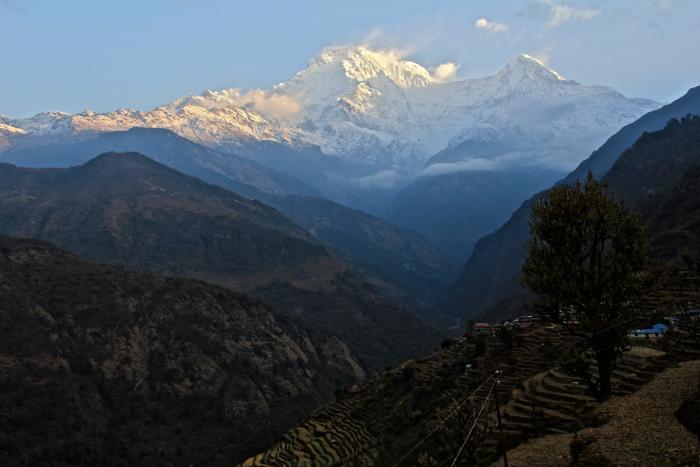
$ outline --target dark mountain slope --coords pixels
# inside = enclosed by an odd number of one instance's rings
[[[25,169],[0,164],[0,233],[48,240],[79,254],[102,261],[174,275],[204,279],[239,290],[248,290],[265,284],[265,296],[273,305],[294,314],[296,320],[321,329],[329,339],[342,335],[352,336],[343,352],[357,356],[359,364],[350,369],[355,380],[433,348],[438,339],[436,333],[405,310],[391,303],[372,288],[365,287],[365,279],[348,268],[346,263],[330,254],[313,236],[272,208],[172,170],[141,155],[112,153],[100,156],[82,166],[66,169]],[[346,384],[349,379],[340,377],[337,384]],[[324,308],[335,312],[323,313]]]
[[[674,186],[682,177],[686,170],[700,163],[700,117],[695,116],[670,120],[663,130],[642,135],[629,150],[625,151],[604,179],[617,198],[634,207],[651,196]]]
[[[700,166],[696,165],[686,171],[683,177],[673,186],[652,196],[644,202],[640,203],[640,209],[645,219],[652,249],[656,257],[671,261],[677,261],[686,252],[690,252],[697,257],[700,250]]]
[[[247,197],[258,197],[260,193],[269,193],[278,195],[290,193],[308,195],[314,195],[318,192],[294,177],[243,157],[231,154],[223,154],[179,136],[170,130],[151,128],[133,128],[126,131],[99,133],[87,133],[78,138],[57,141],[20,143],[0,154],[0,161],[10,163],[24,167],[68,167],[83,164],[97,155],[108,152],[137,152],[179,171],[234,191]]]
[[[114,151],[136,151],[179,171],[276,207],[297,223],[307,228],[323,224],[325,228],[317,228],[313,233],[317,238],[357,266],[374,275],[399,296],[407,294],[410,301],[427,301],[433,304],[444,297],[447,287],[457,275],[457,266],[453,265],[436,249],[418,235],[398,229],[381,220],[331,202],[306,196],[292,196],[284,198],[285,194],[294,193],[314,195],[315,191],[298,180],[243,157],[222,154],[183,138],[168,130],[144,128],[135,128],[127,131],[93,134],[76,139],[55,141],[43,144],[18,146],[0,155],[0,159],[24,167],[64,167],[81,164],[98,154]],[[429,284],[425,287],[424,277],[429,278]],[[291,155],[279,154],[283,158]]]
[[[67,169],[25,169],[7,165],[0,166],[0,233],[48,240],[77,253],[102,261],[121,263],[132,267],[202,278],[228,285],[266,282],[274,278],[304,282],[317,282],[344,268],[309,234],[271,208],[172,170],[136,153],[102,155],[81,166]]]
[[[266,197],[265,201],[276,208],[299,224],[347,260],[370,276],[377,278],[386,285],[397,289],[398,294],[419,298],[427,303],[435,303],[442,300],[449,284],[457,276],[457,264],[449,259],[419,234],[401,229],[378,218],[327,200],[311,197],[289,195],[281,197]]]
[[[272,311],[263,303],[223,288],[192,280],[168,278],[87,262],[41,241],[0,238],[0,364],[0,465],[232,465],[264,446],[319,403],[331,397],[337,379],[354,379],[351,367],[359,365],[347,351],[347,344],[334,337],[303,330],[294,320]]]
[[[681,120],[671,120],[663,130],[643,135],[631,148],[622,155],[604,179],[613,193],[644,216],[654,255],[658,258],[671,261],[678,261],[685,250],[696,255],[700,250],[700,137],[700,117],[688,117]]]
[[[624,150],[628,148],[645,132],[657,131],[663,129],[669,120],[691,114],[695,115],[700,114],[700,86],[689,89],[685,95],[661,108],[646,114],[634,122],[624,127],[604,143],[599,149],[592,153],[590,157],[585,160],[570,174],[564,179],[568,182],[585,179],[588,171],[592,171],[595,177],[601,178],[610,170]]]
[[[481,237],[501,225],[508,219],[508,215],[525,199],[561,177],[561,173],[539,168],[530,168],[477,171],[464,171],[441,175],[421,177],[398,194],[384,217],[391,222],[419,232],[442,249],[448,255],[462,262],[471,254],[475,242]]]
[[[328,341],[338,343],[330,352],[337,352],[337,360],[343,364],[334,383],[340,388],[374,375],[388,367],[398,365],[407,359],[426,354],[437,347],[441,335],[400,306],[390,301],[358,274],[349,272],[335,278],[329,285],[318,290],[294,287],[287,283],[274,283],[257,287],[251,292],[293,317],[295,323],[320,335],[324,335]],[[360,363],[352,368],[352,378],[346,378],[349,361]]]
[[[531,200],[526,200],[503,226],[491,234],[479,240],[472,255],[466,263],[459,277],[450,288],[447,307],[457,315],[471,317],[480,315],[495,308],[504,308],[505,315],[514,308],[519,310],[525,291],[520,284],[520,271],[523,261],[523,245],[528,241]],[[670,119],[682,117],[689,113],[700,114],[700,87],[696,87],[677,100],[657,110],[651,112],[625,127],[612,137],[563,181],[568,184],[585,175],[590,168],[597,177],[604,175],[619,157],[623,150],[631,146],[644,132],[657,131],[663,128]]]

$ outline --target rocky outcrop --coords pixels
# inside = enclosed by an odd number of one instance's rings
[[[0,463],[7,465],[21,461],[37,466],[50,461],[74,465],[171,465],[181,463],[200,465],[230,464],[268,444],[296,420],[332,395],[337,378],[357,379],[360,363],[344,341],[303,328],[256,299],[198,281],[163,277],[85,261],[43,242],[0,237],[0,403],[4,409],[0,415]]]

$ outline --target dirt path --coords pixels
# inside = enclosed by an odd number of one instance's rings
[[[688,431],[679,423],[674,414],[684,400],[690,397],[697,391],[700,378],[700,359],[695,361],[680,363],[678,367],[665,370],[634,394],[623,397],[614,397],[599,406],[595,413],[606,422],[601,427],[582,430],[578,433],[578,439],[587,441],[582,453],[582,460],[605,459],[610,465],[623,466],[653,466],[682,465],[685,460],[698,455],[699,446],[697,437]],[[508,458],[510,467],[553,466],[567,466],[571,461],[569,446],[573,438],[572,434],[548,436],[532,440],[508,452]],[[503,465],[501,460],[493,466]]]

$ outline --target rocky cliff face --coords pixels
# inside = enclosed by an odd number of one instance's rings
[[[356,380],[364,375],[362,367],[346,341],[300,327],[293,318],[272,310],[258,300],[198,281],[170,278],[87,262],[41,241],[0,238],[0,358],[0,399],[3,409],[0,419],[0,463],[11,465],[17,461],[39,466],[49,462],[65,465],[230,465],[265,445],[320,402],[329,400],[338,380]]]

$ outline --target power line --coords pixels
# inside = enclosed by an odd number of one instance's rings
[[[396,462],[392,465],[395,467],[399,465],[403,461],[413,452],[419,447],[431,436],[449,420],[452,416],[456,414],[459,409],[474,395],[491,379],[493,378],[493,375],[489,375],[488,377],[484,379],[474,391],[469,394],[455,407],[453,411],[449,414],[435,427],[422,439],[407,452]]]
[[[496,382],[494,382],[491,387],[483,402],[481,407],[467,435],[450,466],[453,467],[457,461],[477,424],[478,424],[482,412],[485,407],[496,384]]]
[[[476,389],[462,400],[448,416],[447,416],[423,438],[416,444],[397,461],[392,465],[395,467],[400,464],[440,428],[460,409],[462,405],[481,389],[494,375],[490,375],[482,381]],[[643,313],[632,317],[627,320],[615,324],[604,329],[588,335],[589,338],[598,335],[642,317],[648,313]],[[579,341],[567,345],[559,346],[541,355],[540,359],[556,352],[562,353],[575,347],[583,342]],[[568,363],[578,360],[581,357],[575,357],[555,364],[552,368],[557,368]],[[622,345],[622,341],[613,345],[603,348],[597,349],[593,349],[594,352],[605,350]],[[532,377],[542,371],[536,371],[517,379],[520,381]],[[501,379],[511,379],[513,376],[501,375]]]

